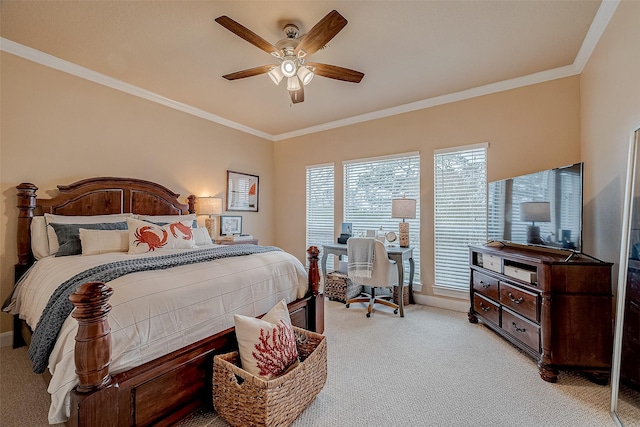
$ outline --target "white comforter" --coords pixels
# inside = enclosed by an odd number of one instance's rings
[[[262,315],[283,298],[288,302],[304,296],[307,288],[307,276],[303,265],[293,256],[285,252],[278,251],[223,259],[163,270],[139,272],[126,275],[107,283],[114,291],[110,301],[112,309],[108,317],[112,333],[112,356],[110,372],[115,373],[130,369],[233,326],[233,314],[252,316]],[[155,254],[131,255],[124,253],[112,253],[88,256],[49,257],[39,260],[22,282],[17,292],[14,309],[31,327],[35,327],[51,295],[59,285],[76,274],[94,266],[137,256],[145,257],[177,252],[173,250]],[[49,415],[50,424],[64,422],[69,416],[69,394],[78,382],[73,355],[78,322],[70,316],[65,322],[49,360],[49,367],[52,377],[48,390],[52,399]]]

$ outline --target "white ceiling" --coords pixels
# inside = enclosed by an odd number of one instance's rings
[[[276,140],[305,133],[569,75],[578,75],[612,14],[611,2],[593,1],[541,1],[519,0],[489,1],[305,1],[287,2],[265,1],[5,1],[0,2],[2,50],[252,133],[268,139]],[[277,62],[274,58],[214,22],[215,18],[225,14],[273,44],[284,37],[282,26],[289,21],[297,24],[303,34],[334,8],[349,21],[346,27],[323,49],[311,56],[310,60],[355,69],[366,74],[359,85],[317,76],[305,89],[305,102],[292,105],[284,82],[276,87],[266,74],[229,82],[220,76],[231,72]]]

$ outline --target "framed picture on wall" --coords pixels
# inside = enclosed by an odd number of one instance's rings
[[[220,232],[221,235],[234,235],[242,233],[242,216],[221,216],[220,227],[221,227]]]
[[[247,211],[258,212],[259,188],[259,176],[248,174],[227,170],[227,211]]]

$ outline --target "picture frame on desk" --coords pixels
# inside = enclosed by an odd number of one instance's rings
[[[243,211],[258,212],[259,190],[259,176],[227,170],[227,211]]]
[[[220,216],[220,235],[224,236],[225,235],[229,235],[242,234],[242,216]]]

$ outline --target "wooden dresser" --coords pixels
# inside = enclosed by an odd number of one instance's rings
[[[493,243],[489,245],[470,247],[470,296],[471,304],[468,316],[470,322],[477,323],[479,319],[487,326],[528,354],[538,362],[539,373],[542,379],[549,382],[556,382],[560,370],[579,370],[588,373],[594,382],[607,383],[609,379],[613,338],[613,326],[611,276],[611,263],[601,262],[584,255],[575,254],[569,258],[570,253]]]
[[[640,391],[640,260],[629,259],[628,263],[627,278],[627,283],[625,295],[624,316],[620,376],[623,383]]]

